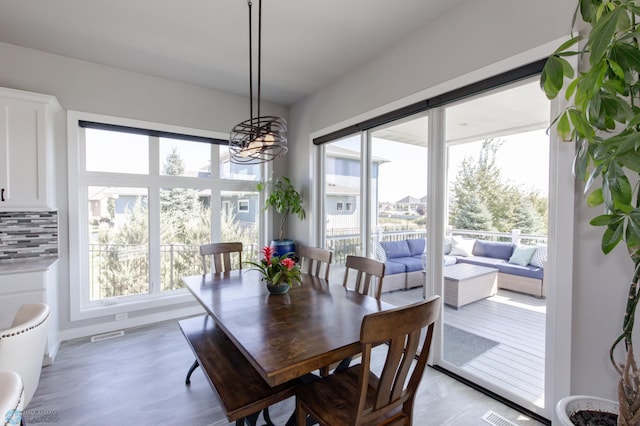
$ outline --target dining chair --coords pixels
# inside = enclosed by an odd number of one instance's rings
[[[355,280],[354,290],[362,294],[369,295],[373,292],[373,296],[379,301],[381,297],[382,286],[385,269],[385,263],[376,260],[360,256],[348,255],[346,259],[343,286],[348,289],[349,281],[349,271],[353,270],[357,272]],[[349,368],[352,358],[351,356],[329,366],[322,367],[319,374],[323,377],[327,376],[332,369],[334,373]],[[377,283],[372,283],[374,276],[377,280]]]
[[[232,262],[232,254],[237,253],[237,257],[238,261],[236,269],[242,269],[242,256],[243,246],[242,242],[224,242],[222,243],[213,243],[201,245],[199,251],[202,258],[203,271],[203,275],[207,275],[207,263],[212,263],[211,271],[217,273],[222,273],[231,271],[236,264]],[[185,381],[186,386],[191,384],[190,378],[192,374],[199,365],[197,358],[188,371]]]
[[[385,272],[385,264],[374,259],[358,256],[348,255],[346,259],[343,287],[347,288],[349,283],[349,270],[353,269],[357,272],[354,290],[360,293],[373,296],[380,301],[382,290],[383,280]],[[374,276],[378,281],[372,285]]]
[[[309,274],[323,279],[327,281],[329,280],[330,265],[333,257],[333,252],[329,250],[321,248],[306,246],[301,246],[298,250],[298,255],[300,259],[301,270]],[[324,274],[321,274],[322,269],[324,269]]]
[[[440,297],[436,295],[420,302],[366,315],[361,323],[360,340],[362,352],[362,362],[349,368],[296,388],[296,425],[306,425],[307,415],[321,425],[411,425],[416,392],[425,369],[433,335],[435,321],[439,318],[440,306]],[[387,353],[383,368],[379,377],[371,371],[372,355],[372,348],[383,343],[388,343]],[[425,338],[421,340],[421,334],[426,329]]]
[[[203,274],[207,275],[207,269],[208,257],[211,256],[212,272],[219,273],[229,272],[233,269],[242,269],[242,256],[243,246],[242,242],[226,242],[222,243],[214,243],[202,245],[200,246],[199,250],[202,257],[203,269]],[[232,262],[232,254],[237,253],[238,264]],[[238,266],[237,268],[233,268],[233,266]]]
[[[14,317],[12,324],[8,329],[0,330],[0,368],[15,371],[22,379],[24,387],[24,398],[23,405],[26,410],[38,386],[47,342],[50,313],[49,305],[42,303],[31,303],[21,305]]]

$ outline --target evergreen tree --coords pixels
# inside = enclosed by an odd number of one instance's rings
[[[478,195],[474,193],[466,196],[457,204],[458,208],[452,226],[457,229],[480,230],[492,230],[492,218],[490,213],[486,206]]]
[[[509,232],[513,229],[520,229],[524,232],[532,232],[546,233],[547,213],[547,200],[534,191],[527,192],[503,179],[501,171],[496,163],[496,154],[505,141],[498,139],[488,139],[483,142],[478,161],[474,161],[472,157],[464,157],[451,188],[450,226],[459,229],[492,230],[500,232]],[[483,213],[484,208],[488,212],[489,220]]]
[[[197,193],[195,189],[179,188],[173,188],[171,189],[162,189],[160,193],[161,211],[163,216],[167,215],[171,217],[173,221],[173,225],[183,228],[184,221],[197,210]],[[170,176],[183,176],[185,168],[184,163],[178,152],[175,146],[167,156],[162,168],[164,174]]]

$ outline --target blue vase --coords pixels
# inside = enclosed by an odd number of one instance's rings
[[[284,239],[282,240],[271,240],[271,246],[274,250],[276,256],[282,256],[289,253],[289,257],[293,257],[295,254],[295,245],[293,240]]]

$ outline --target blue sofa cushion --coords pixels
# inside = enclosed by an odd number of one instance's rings
[[[498,269],[499,272],[515,275],[538,279],[542,279],[544,272],[542,268],[535,267],[530,265],[526,266],[522,266],[509,263],[506,260],[487,257],[481,257],[476,256],[472,257],[459,257],[457,260],[458,263],[467,263],[482,266],[490,267]]]
[[[514,264],[508,263],[500,264],[495,266],[500,272],[515,275],[531,278],[538,279],[543,279],[544,272],[542,268],[540,268],[528,265],[529,266],[522,266]]]
[[[405,265],[406,269],[405,271],[408,272],[420,271],[423,270],[422,261],[419,257],[404,257],[400,258],[396,258],[392,261],[398,263]]]
[[[387,260],[385,263],[385,275],[390,275],[404,273],[406,272],[406,265],[391,260]]]
[[[408,247],[409,245],[410,255],[413,256],[418,256],[425,252],[426,240],[427,239],[422,238],[418,238],[416,239],[407,239]]]
[[[409,247],[407,240],[402,240],[400,241],[395,241],[381,242],[380,244],[383,248],[385,250],[387,259],[394,259],[402,257],[410,257],[411,255]]]
[[[473,248],[473,255],[476,256],[501,259],[508,261],[512,255],[515,247],[513,243],[507,242],[498,242],[481,240],[477,240]]]

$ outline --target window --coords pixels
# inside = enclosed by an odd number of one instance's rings
[[[199,245],[213,241],[243,241],[245,260],[257,259],[260,211],[255,181],[261,178],[263,167],[257,166],[238,168],[230,165],[226,148],[215,143],[204,143],[184,129],[163,131],[169,126],[157,125],[155,129],[147,131],[149,124],[101,116],[96,127],[96,116],[70,111],[70,166],[77,169],[77,179],[70,179],[70,220],[85,225],[70,228],[72,269],[71,320],[90,318],[111,313],[127,312],[191,300],[191,296],[182,288],[181,276],[199,274],[202,270]],[[92,118],[91,125],[85,125],[84,118]]]
[[[348,202],[345,204],[346,208],[345,206],[346,211],[352,211],[352,203]]]
[[[336,210],[340,211],[343,210],[343,204],[342,202],[338,202],[336,206]]]

